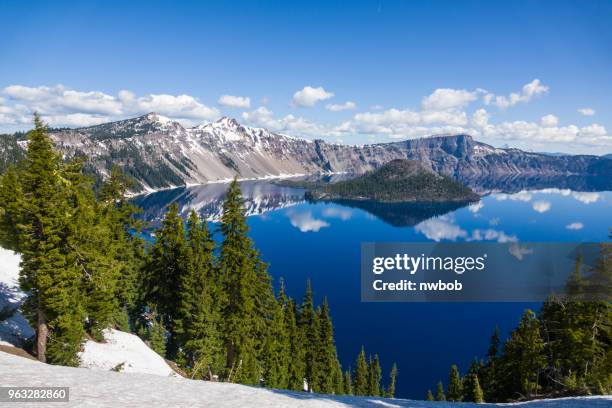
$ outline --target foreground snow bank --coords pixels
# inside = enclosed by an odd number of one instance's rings
[[[147,346],[138,336],[128,333],[112,329],[106,329],[104,333],[105,342],[100,343],[89,340],[84,345],[83,351],[79,355],[81,362],[81,366],[86,368],[106,370],[107,371],[122,365],[120,371],[125,372],[134,372],[158,375],[164,376],[175,375],[174,371],[170,368],[163,358]]]
[[[224,383],[216,383],[135,373],[119,373],[48,365],[0,352],[0,386],[63,386],[70,387],[70,402],[60,406],[133,407],[307,407],[407,407],[422,408],[449,407],[455,405],[463,407],[483,407],[473,404],[427,403],[429,402],[394,399],[347,397],[339,397],[274,390]],[[572,398],[525,403],[520,405],[529,408],[554,408],[611,407],[612,397],[601,398]],[[36,407],[45,407],[43,403],[35,403]],[[53,407],[58,403],[49,403],[48,406]]]

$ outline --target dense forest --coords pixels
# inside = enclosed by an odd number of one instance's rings
[[[368,172],[356,178],[323,185],[312,184],[307,193],[307,197],[316,200],[350,199],[355,200],[372,200],[386,202],[467,202],[476,200],[480,198],[468,187],[448,177],[436,174],[417,161],[396,159],[389,162],[378,169]]]
[[[577,258],[575,267],[568,281],[564,295],[553,295],[544,302],[538,313],[527,309],[517,326],[502,345],[499,328],[495,328],[490,340],[490,345],[484,360],[475,359],[465,375],[461,376],[457,365],[451,367],[446,388],[441,380],[437,385],[435,394],[429,389],[426,399],[440,401],[499,402],[578,395],[601,395],[612,394],[612,306],[610,299],[612,292],[612,243],[601,243],[598,260],[591,268],[585,268],[581,256]]]
[[[79,365],[78,354],[86,338],[103,341],[103,330],[110,327],[138,334],[159,354],[175,362],[183,375],[195,379],[232,382],[278,388],[336,394],[394,396],[398,370],[395,364],[384,381],[378,355],[367,356],[363,347],[352,368],[342,370],[335,345],[333,325],[327,300],[316,306],[311,285],[307,282],[304,298],[298,303],[287,294],[282,279],[277,293],[266,267],[249,236],[239,183],[234,179],[228,190],[218,231],[210,231],[208,223],[192,211],[186,223],[181,217],[177,205],[170,206],[161,225],[153,234],[155,241],[149,244],[142,238],[143,222],[138,218],[139,210],[126,199],[131,180],[117,168],[95,189],[95,181],[84,172],[84,157],[63,161],[40,119],[35,116],[35,129],[28,133],[27,151],[23,160],[7,168],[0,180],[0,245],[21,254],[20,288],[29,294],[21,310],[37,333],[28,348],[40,361],[69,366]],[[212,238],[216,232],[222,236],[219,244]]]

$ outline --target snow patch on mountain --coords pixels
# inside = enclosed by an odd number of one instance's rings
[[[20,290],[18,281],[20,256],[14,252],[0,247],[0,309],[3,313],[11,313],[10,317],[0,322],[0,344],[11,345],[19,347],[22,345],[22,341],[34,335],[34,332],[27,321],[19,311],[18,309],[25,298],[27,294]]]

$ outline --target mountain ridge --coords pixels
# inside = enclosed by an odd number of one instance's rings
[[[610,171],[608,165],[599,162],[607,160],[597,156],[582,155],[557,157],[514,149],[497,148],[475,140],[468,134],[446,135],[367,145],[346,145],[327,142],[320,139],[306,140],[260,128],[243,125],[233,118],[223,117],[216,121],[192,127],[184,127],[180,123],[152,112],[139,117],[74,129],[50,129],[49,133],[64,157],[87,156],[86,169],[100,180],[108,175],[113,165],[118,165],[138,183],[135,193],[179,186],[229,180],[235,176],[252,179],[323,173],[350,173],[361,174],[377,168],[394,159],[416,160],[435,172],[457,179],[509,175],[591,175]],[[11,145],[14,151],[14,141],[6,142],[10,137],[6,136],[0,140],[0,148]],[[5,155],[0,151],[0,159],[6,161]],[[18,141],[19,146],[25,148],[25,142]]]

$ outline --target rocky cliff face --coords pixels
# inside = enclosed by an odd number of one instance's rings
[[[412,159],[437,172],[459,179],[506,175],[533,175],[546,176],[598,174],[602,172],[609,176],[610,166],[600,163],[608,160],[594,156],[551,156],[512,149],[500,149],[474,140],[468,135],[436,137],[362,146],[353,146],[328,143],[321,140],[309,141],[275,133],[264,129],[245,126],[229,118],[191,128],[185,128],[178,123],[153,113],[140,117],[86,128],[54,130],[50,134],[66,158],[85,154],[88,158],[88,169],[102,178],[106,176],[113,165],[118,165],[137,180],[141,191],[231,179],[236,175],[242,178],[262,178],[288,175],[322,173],[360,173],[377,168],[394,159]]]

